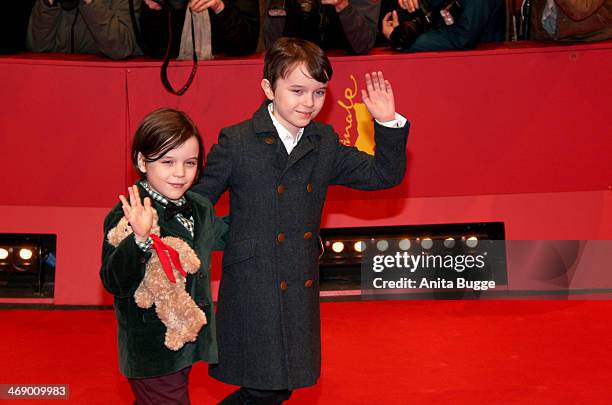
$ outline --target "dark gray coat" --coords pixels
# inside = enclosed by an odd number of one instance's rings
[[[291,389],[314,385],[319,377],[321,360],[320,337],[318,256],[320,252],[319,231],[322,210],[328,186],[338,184],[365,190],[388,188],[401,183],[405,171],[408,124],[403,128],[388,128],[375,124],[376,156],[371,156],[340,144],[338,137],[329,125],[313,122],[307,126],[299,143],[289,156],[276,131],[267,109],[267,103],[263,103],[251,119],[222,130],[217,144],[212,147],[200,183],[194,188],[215,203],[226,189],[230,191],[230,231],[224,254],[217,315],[219,355],[219,365],[209,367],[211,376],[226,383],[260,389]]]

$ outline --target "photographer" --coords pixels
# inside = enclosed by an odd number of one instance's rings
[[[395,10],[386,14],[382,21],[381,30],[394,49],[406,52],[415,52],[468,49],[476,47],[481,42],[498,42],[503,40],[505,25],[505,2],[501,0],[431,0],[426,2],[422,0],[398,0],[399,11]],[[446,21],[441,15],[440,10],[447,10],[450,16]],[[429,22],[423,15],[430,15]]]
[[[112,59],[122,59],[140,51],[136,44],[130,19],[128,0],[37,0],[30,16],[27,39],[27,48],[35,52],[59,52],[96,54],[100,53]]]
[[[176,57],[179,52],[182,31],[187,7],[194,13],[208,12],[210,18],[211,46],[213,54],[244,55],[255,51],[259,32],[259,9],[258,0],[144,0],[141,8],[140,27],[145,52],[150,56],[158,58],[164,57],[169,40],[168,13],[171,14],[172,28],[171,26],[172,36],[170,47],[170,57]]]
[[[375,44],[377,33],[377,23],[380,12],[380,1],[376,0],[287,0],[283,1],[267,0],[266,5],[266,14],[264,18],[264,40],[267,49],[280,37],[293,37],[305,39],[316,43],[325,50],[334,49],[341,49],[353,54],[366,54]],[[279,4],[282,10],[276,8],[275,4]]]

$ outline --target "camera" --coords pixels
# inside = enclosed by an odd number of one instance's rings
[[[453,25],[455,21],[459,18],[463,10],[459,0],[446,0],[440,8],[434,10],[427,0],[420,0],[419,5],[419,9],[411,13],[403,9],[397,11],[400,25],[394,30],[391,36],[391,42],[394,47],[399,48],[408,48],[412,46],[418,36],[431,29],[442,24],[448,26]]]

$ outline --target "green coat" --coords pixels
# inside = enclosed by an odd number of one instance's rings
[[[120,370],[127,378],[140,378],[153,377],[173,373],[191,365],[200,360],[210,363],[218,362],[215,317],[210,287],[210,269],[211,251],[223,248],[225,235],[228,227],[224,221],[215,217],[212,205],[208,199],[188,191],[185,197],[193,203],[193,214],[195,225],[195,239],[175,217],[169,221],[164,220],[164,207],[152,199],[153,206],[158,210],[161,236],[173,236],[181,238],[193,248],[202,263],[198,273],[187,276],[186,289],[197,304],[205,312],[208,322],[201,330],[196,341],[185,345],[181,350],[173,351],[165,347],[164,340],[166,329],[155,312],[155,307],[143,309],[136,305],[133,295],[143,278],[146,265],[151,253],[145,253],[136,245],[133,234],[124,239],[115,249],[106,239],[107,232],[115,226],[123,216],[121,204],[117,204],[107,216],[104,223],[104,237],[100,276],[105,289],[114,295],[114,304],[118,326],[118,346]],[[149,194],[139,185],[140,194],[143,198]]]

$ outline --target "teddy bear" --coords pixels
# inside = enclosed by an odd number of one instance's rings
[[[160,232],[157,213],[155,211],[151,235],[158,249],[151,247],[152,255],[146,265],[144,278],[134,293],[135,302],[141,308],[145,309],[150,308],[154,305],[158,317],[166,327],[166,331],[164,344],[169,349],[175,351],[180,350],[186,342],[191,342],[195,341],[200,330],[207,322],[206,315],[196,304],[186,290],[186,274],[193,274],[197,272],[200,266],[200,260],[190,246],[180,238],[172,237],[159,238]],[[108,232],[107,237],[110,244],[116,247],[122,240],[134,232],[124,216],[116,226]],[[172,249],[178,253],[180,268],[175,265],[168,248]],[[162,261],[170,263],[173,277],[164,271]],[[160,261],[158,250],[166,257]],[[177,282],[172,282],[169,278],[174,278]]]

